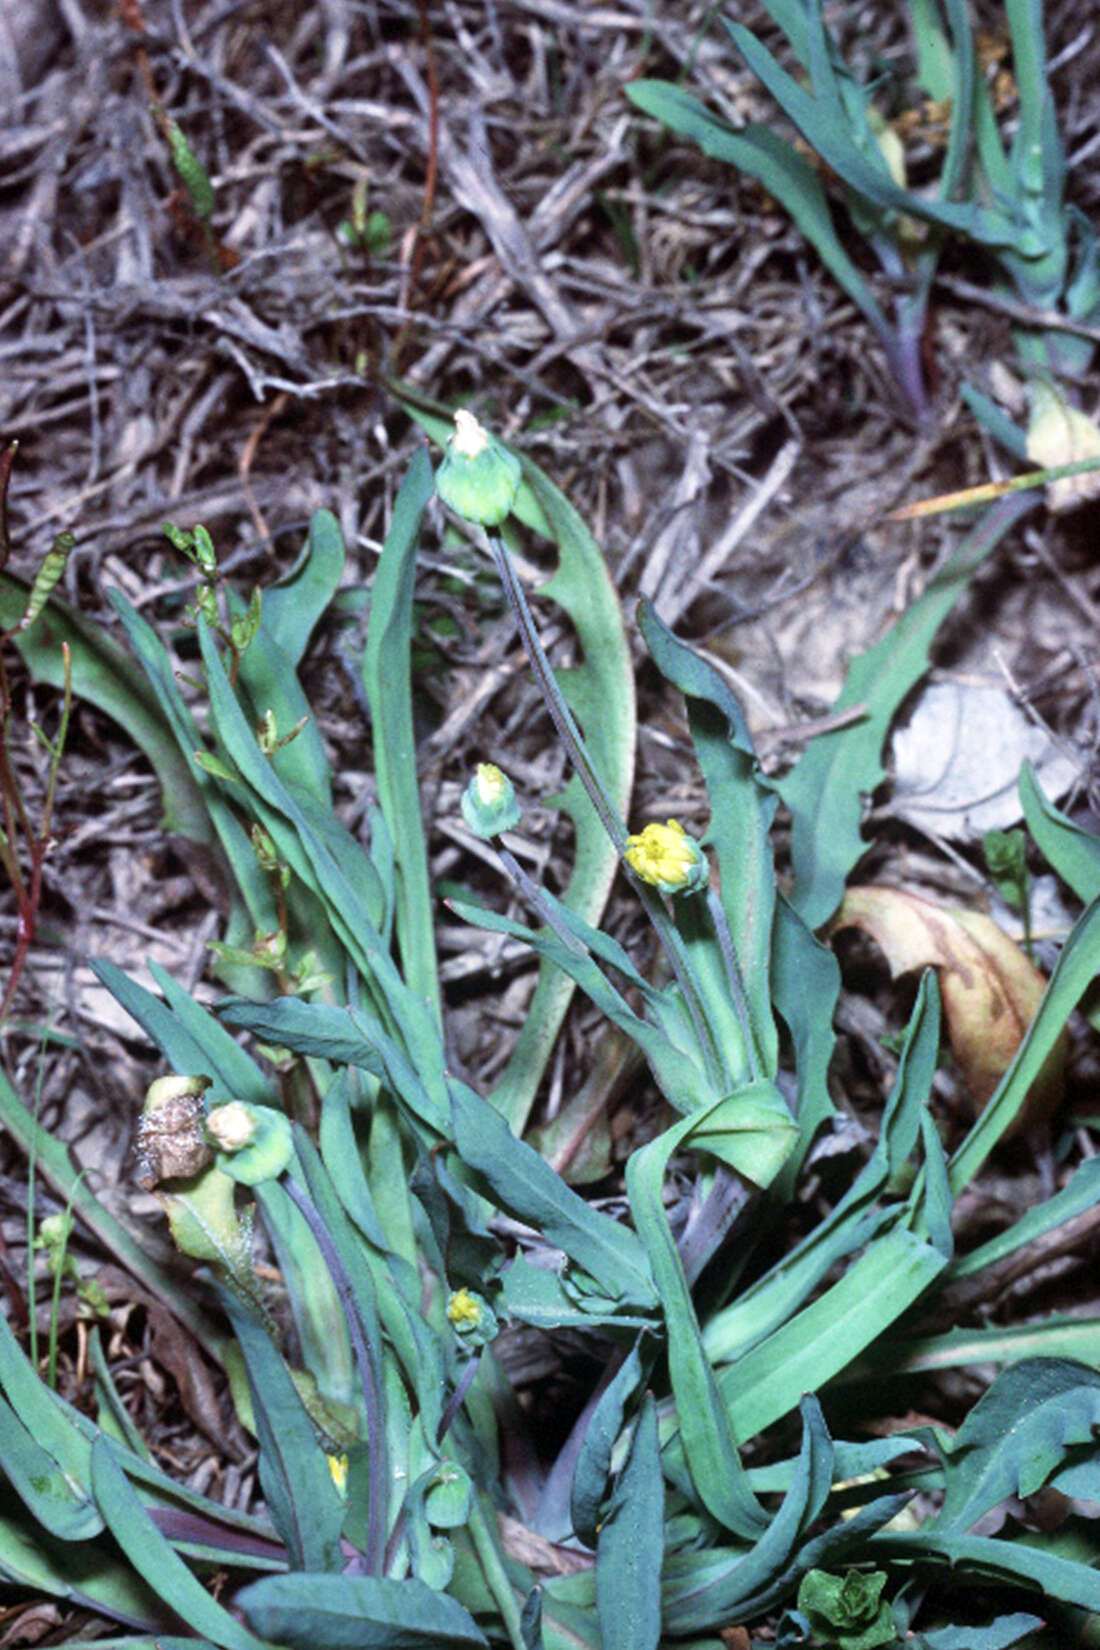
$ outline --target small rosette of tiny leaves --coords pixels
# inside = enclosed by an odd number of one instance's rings
[[[495,1314],[485,1299],[479,1294],[466,1288],[460,1288],[449,1296],[446,1312],[447,1318],[457,1336],[472,1350],[480,1350],[494,1340],[499,1332],[499,1324]]]
[[[625,860],[636,876],[666,895],[675,895],[697,891],[706,885],[708,878],[707,862],[700,846],[676,820],[670,819],[664,824],[650,823],[640,832],[627,838]]]
[[[518,460],[465,409],[455,412],[455,430],[448,439],[446,454],[436,476],[436,489],[443,502],[458,515],[471,522],[491,528],[500,525],[512,509],[521,480],[521,468]]]
[[[476,836],[487,840],[515,827],[520,822],[521,812],[512,783],[499,767],[491,763],[480,763],[462,795],[461,809],[464,820]]]
[[[811,1570],[803,1578],[798,1591],[797,1608],[809,1619],[817,1641],[844,1650],[874,1650],[894,1642],[897,1637],[890,1603],[881,1597],[888,1577],[883,1571],[862,1572],[850,1568],[843,1577],[819,1570]]]
[[[206,1118],[206,1134],[218,1152],[218,1166],[240,1184],[252,1186],[277,1177],[290,1165],[294,1152],[291,1126],[287,1116],[271,1108],[238,1101],[233,1101],[211,1109]]]

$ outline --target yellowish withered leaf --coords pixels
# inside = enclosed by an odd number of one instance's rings
[[[946,909],[900,889],[859,885],[848,890],[830,929],[856,927],[867,933],[884,954],[893,978],[931,966],[937,970],[948,1037],[976,1111],[984,1107],[1015,1055],[1042,997],[1047,982],[1018,945],[987,916],[979,912]],[[1061,1100],[1066,1041],[1064,1032],[1031,1091],[1010,1133],[1024,1132],[1052,1114]]]

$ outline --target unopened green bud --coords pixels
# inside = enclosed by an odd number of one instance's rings
[[[480,763],[463,794],[461,800],[461,811],[468,826],[480,838],[489,839],[515,827],[520,821],[521,813],[511,781],[496,764]]]
[[[670,819],[666,824],[652,823],[646,826],[641,833],[628,837],[625,855],[628,865],[641,880],[655,887],[665,895],[693,892],[705,886],[708,878],[707,862],[698,844],[677,821]]]
[[[436,489],[441,499],[457,514],[469,521],[486,526],[498,526],[511,511],[519,488],[522,473],[518,459],[505,448],[499,440],[484,429],[471,412],[460,410],[455,413],[455,431],[448,440],[446,454],[436,476]]]
[[[288,1117],[272,1108],[235,1101],[212,1109],[206,1119],[206,1134],[218,1148],[218,1167],[240,1184],[252,1186],[277,1177],[289,1166],[294,1154],[291,1126]]]

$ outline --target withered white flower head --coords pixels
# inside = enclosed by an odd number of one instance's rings
[[[437,493],[446,505],[467,520],[487,527],[498,526],[507,517],[514,503],[522,475],[518,459],[467,410],[460,409],[454,414],[455,430],[448,439],[446,454],[436,476]]]
[[[211,1141],[223,1151],[235,1152],[252,1143],[257,1133],[256,1121],[249,1107],[240,1101],[233,1101],[211,1109],[206,1118],[206,1132]]]

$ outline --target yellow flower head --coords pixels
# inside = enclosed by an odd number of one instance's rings
[[[476,1298],[468,1289],[462,1288],[450,1295],[447,1307],[447,1317],[452,1326],[459,1330],[476,1328],[480,1323],[482,1315],[482,1307]]]
[[[336,1455],[328,1454],[327,1459],[333,1483],[339,1494],[345,1495],[346,1491],[348,1472],[348,1458],[346,1454]]]
[[[497,805],[509,794],[510,782],[498,766],[491,763],[478,763],[476,770],[475,780],[478,798],[482,805],[488,807]]]
[[[667,895],[694,891],[703,886],[707,878],[707,864],[699,845],[677,821],[669,819],[666,824],[650,823],[638,834],[628,837],[625,855],[626,861],[637,876]]]

